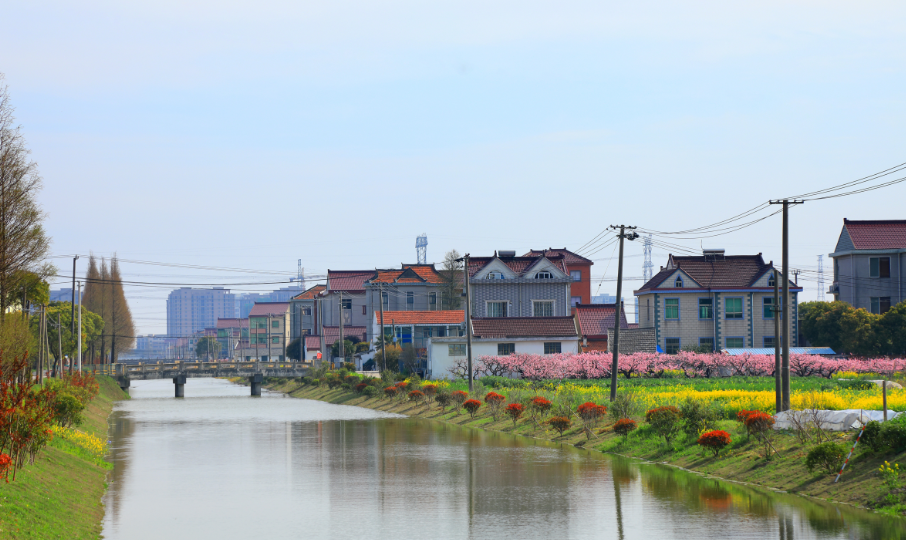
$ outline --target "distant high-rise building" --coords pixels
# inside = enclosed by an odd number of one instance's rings
[[[58,301],[61,302],[71,302],[73,289],[71,288],[63,288],[56,290],[51,290],[49,300],[52,302]],[[75,300],[78,302],[78,299]]]
[[[236,309],[236,297],[227,289],[221,288],[205,289],[181,288],[171,292],[167,301],[167,334],[172,337],[183,337],[190,336],[196,332],[208,328],[215,328],[217,319],[234,317]]]
[[[267,293],[245,293],[237,296],[237,310],[236,317],[243,319],[247,318],[251,310],[255,303],[278,302],[288,302],[293,296],[297,295],[303,291],[301,284],[283,288]]]
[[[616,296],[604,293],[600,295],[592,296],[592,304],[611,304],[616,303]],[[622,299],[625,300],[625,298]]]

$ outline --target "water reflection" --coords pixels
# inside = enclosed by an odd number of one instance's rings
[[[108,491],[104,535],[107,539],[182,538],[416,538],[655,538],[662,540],[708,535],[719,538],[898,538],[900,522],[810,502],[793,496],[773,496],[757,490],[700,477],[666,467],[647,465],[539,441],[412,420],[373,411],[265,394],[262,398],[249,398],[247,389],[221,381],[192,379],[186,387],[186,400],[174,400],[170,383],[147,380],[132,389],[133,400],[121,404],[113,419],[112,444],[115,466]]]

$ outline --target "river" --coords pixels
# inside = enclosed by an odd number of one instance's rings
[[[769,538],[904,538],[904,522],[856,510],[701,477],[664,466],[652,465],[541,441],[405,418],[367,409],[290,398],[265,391],[261,398],[249,396],[249,389],[223,380],[189,379],[185,399],[175,399],[170,381],[136,381],[130,391],[133,399],[119,403],[111,418],[111,453],[114,467],[109,479],[103,535],[107,540],[182,539],[367,539],[604,538],[648,539]]]

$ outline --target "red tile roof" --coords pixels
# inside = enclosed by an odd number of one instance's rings
[[[888,249],[901,249],[906,248],[906,220],[864,221],[852,221],[844,219],[844,226],[849,234],[855,249],[875,250]]]
[[[320,350],[320,336],[312,336],[310,335],[305,337],[305,346],[308,351],[314,350]]]
[[[289,309],[289,302],[256,302],[249,313],[249,317],[257,316],[276,315],[284,315]]]
[[[367,339],[367,335],[366,328],[361,326],[344,326],[343,331],[344,338],[348,338],[350,336],[355,336],[363,341]],[[339,338],[339,326],[324,326],[323,330],[326,346],[332,346]]]
[[[375,270],[350,271],[336,271],[328,270],[328,283],[329,291],[340,291],[358,293],[364,293],[364,282],[375,275]]]
[[[594,265],[593,261],[590,260],[570,251],[565,248],[560,249],[556,248],[550,248],[542,250],[536,250],[532,249],[522,257],[533,257],[543,255],[549,257],[553,257],[562,256],[567,265],[574,264],[585,264]]]
[[[472,324],[473,336],[481,338],[556,337],[573,337],[578,335],[573,317],[516,317],[476,318],[472,317]]]
[[[639,291],[656,288],[673,274],[679,268],[696,282],[694,283],[684,283],[684,288],[725,289],[750,288],[755,281],[772,268],[772,264],[763,262],[762,254],[756,255],[731,255],[719,257],[707,256],[678,256],[670,255],[667,267],[662,268],[655,276],[641,287]],[[802,290],[801,287],[796,287],[791,284],[791,290]]]
[[[463,310],[437,310],[433,311],[384,311],[383,315],[384,325],[396,324],[397,325],[448,325],[463,324],[465,317]],[[375,310],[375,320],[380,322],[380,312]]]
[[[439,284],[445,282],[432,263],[425,265],[402,265],[402,269],[377,270],[371,278],[366,281],[369,283],[428,283]]]
[[[521,275],[539,261],[540,256],[530,256],[528,257],[499,257],[500,261],[518,275]],[[472,277],[485,266],[495,259],[495,257],[470,257],[469,262],[469,276]],[[569,273],[562,256],[552,256],[547,258],[562,271],[568,275]]]
[[[608,329],[613,329],[616,310],[616,304],[578,304],[573,308],[578,320],[581,334],[588,337],[599,336],[607,336]],[[628,328],[625,311],[621,308],[620,319],[620,328]]]
[[[321,292],[326,290],[326,285],[322,284],[318,284],[297,295],[292,298],[295,300],[304,300],[313,299],[317,297]]]
[[[228,318],[218,318],[216,326],[217,329],[242,328],[249,328],[249,323],[248,319]]]

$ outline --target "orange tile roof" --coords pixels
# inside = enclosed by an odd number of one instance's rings
[[[383,316],[384,326],[392,324],[401,325],[449,325],[460,324],[464,322],[464,310],[436,310],[434,311],[384,311]],[[375,320],[380,322],[380,312],[375,310]]]
[[[302,300],[313,299],[322,291],[326,290],[326,285],[322,284],[318,284],[299,294],[293,297],[293,299],[298,300]]]
[[[426,265],[402,265],[401,269],[393,269],[377,270],[374,277],[369,280],[370,283],[421,283],[425,282],[435,284],[439,284],[444,282],[442,277],[435,268],[433,264]]]

